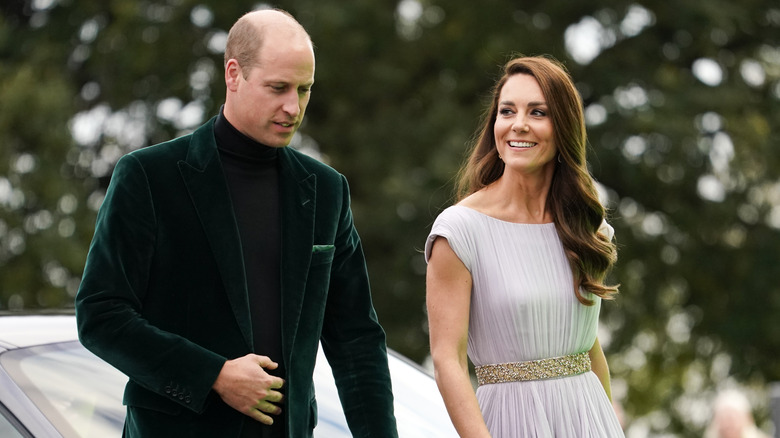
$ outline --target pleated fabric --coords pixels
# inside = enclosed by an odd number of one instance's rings
[[[435,237],[444,237],[471,274],[473,283],[469,323],[468,356],[476,366],[551,358],[585,352],[592,347],[596,339],[601,301],[596,295],[584,294],[596,303],[592,306],[582,305],[574,295],[573,275],[554,224],[527,224],[502,221],[463,206],[452,206],[443,211],[436,220],[426,242],[425,253],[427,261]],[[607,438],[624,436],[612,406],[597,376],[592,371],[580,375],[543,380],[480,385],[476,394],[485,420],[493,438],[537,437],[542,438]],[[613,229],[605,222],[601,230],[611,238]]]

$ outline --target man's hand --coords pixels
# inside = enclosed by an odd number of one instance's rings
[[[284,384],[284,379],[268,374],[265,369],[275,369],[279,366],[268,357],[253,354],[249,354],[243,357],[226,361],[215,382],[213,388],[226,404],[262,423],[269,425],[273,424],[273,418],[267,414],[278,415],[282,412],[278,405],[283,401],[283,394],[276,390],[281,389]]]

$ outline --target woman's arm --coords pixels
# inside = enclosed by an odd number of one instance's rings
[[[590,351],[589,350],[589,355],[591,362],[592,370],[598,377],[601,382],[610,401],[612,401],[610,378],[608,364],[604,353],[600,345],[598,338],[596,338],[595,342]]]
[[[467,357],[467,345],[472,278],[469,271],[454,252],[445,238],[439,236],[433,244],[427,270],[426,288],[431,350],[435,373],[436,381],[453,424],[461,437],[491,437],[485,424],[469,377]]]

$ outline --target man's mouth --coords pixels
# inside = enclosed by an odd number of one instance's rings
[[[508,146],[515,148],[530,148],[536,145],[538,143],[523,141],[510,141]]]

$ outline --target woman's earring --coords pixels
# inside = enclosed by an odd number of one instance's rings
[[[558,162],[561,163],[562,163],[561,154],[558,154],[557,159]]]

